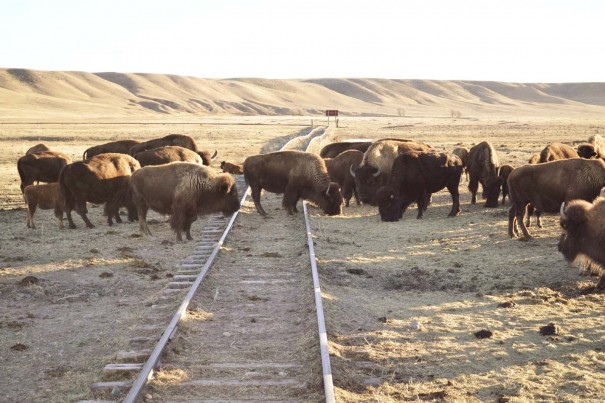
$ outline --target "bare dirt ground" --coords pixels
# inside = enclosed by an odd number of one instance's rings
[[[461,216],[446,219],[450,206],[449,194],[437,193],[423,220],[416,220],[414,207],[397,223],[381,223],[375,207],[351,205],[342,216],[328,217],[314,213],[313,222],[338,401],[444,400],[449,401],[525,401],[529,400],[600,401],[605,391],[605,327],[602,320],[603,295],[582,293],[594,280],[567,266],[555,247],[559,232],[557,217],[544,216],[545,229],[530,228],[537,239],[527,243],[507,238],[507,206],[490,209],[471,204],[465,182],[461,186]],[[101,379],[102,367],[116,357],[140,326],[178,261],[191,253],[191,243],[176,244],[164,216],[152,216],[153,238],[139,238],[137,224],[106,226],[100,208],[92,208],[89,215],[97,227],[87,231],[76,216],[77,230],[58,230],[51,211],[36,211],[37,231],[27,230],[15,160],[40,140],[77,158],[88,146],[121,138],[146,139],[170,133],[191,133],[204,148],[219,149],[219,158],[240,162],[248,155],[275,149],[296,134],[308,134],[310,119],[258,118],[223,118],[194,124],[155,121],[147,124],[79,125],[10,124],[0,126],[0,185],[4,210],[0,214],[0,349],[4,363],[0,369],[0,401],[72,401],[91,398],[90,384]],[[519,166],[551,141],[584,141],[591,134],[604,132],[605,122],[590,120],[486,118],[472,119],[392,118],[340,118],[340,127],[330,134],[339,139],[397,137],[420,139],[443,151],[488,140],[498,149],[501,162]],[[555,323],[556,334],[541,336],[539,327]],[[493,334],[481,340],[473,334],[484,329]],[[20,283],[27,276],[36,276],[37,284]],[[286,216],[284,211],[272,211],[273,221]],[[203,224],[202,220],[193,225],[193,237]]]

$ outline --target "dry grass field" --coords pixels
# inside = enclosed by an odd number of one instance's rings
[[[375,207],[351,205],[341,216],[327,217],[313,209],[313,224],[338,402],[436,401],[600,401],[605,394],[605,326],[602,317],[605,295],[583,292],[596,280],[578,275],[578,270],[567,266],[556,248],[559,232],[557,217],[544,216],[545,229],[529,228],[537,237],[529,243],[509,239],[507,233],[507,205],[492,209],[472,204],[464,180],[461,186],[461,215],[446,219],[451,203],[448,193],[437,193],[423,220],[416,220],[414,206],[396,223],[382,223]],[[95,229],[86,229],[75,214],[76,230],[58,230],[51,211],[36,211],[37,230],[27,230],[15,161],[31,146],[41,141],[78,159],[88,146],[123,138],[144,140],[170,133],[191,134],[203,148],[219,150],[219,159],[240,162],[248,155],[274,150],[293,136],[309,133],[311,117],[230,117],[189,119],[168,117],[162,120],[115,119],[98,123],[13,123],[0,125],[0,205],[0,347],[3,363],[0,367],[0,400],[10,402],[33,401],[73,401],[93,398],[89,385],[101,379],[101,370],[121,350],[128,349],[127,338],[140,334],[140,327],[179,260],[191,253],[191,243],[176,243],[164,216],[154,215],[151,220],[152,238],[140,238],[137,224],[127,223],[108,227],[98,207],[89,208]],[[457,119],[429,117],[341,117],[338,127],[327,130],[330,139],[401,137],[423,140],[441,151],[489,140],[497,149],[501,162],[519,166],[551,141],[574,142],[605,131],[605,120],[577,115],[568,118],[468,117]],[[286,219],[284,210],[270,211],[277,228]],[[556,334],[540,335],[540,327],[555,323]],[[481,340],[473,334],[483,329],[493,334]],[[193,238],[205,220],[201,219],[192,227]],[[27,275],[36,277],[35,283],[22,282]],[[276,241],[275,250],[285,246]]]

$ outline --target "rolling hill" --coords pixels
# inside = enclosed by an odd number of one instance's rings
[[[105,72],[101,73],[42,71],[19,69],[0,69],[0,119],[35,119],[103,117],[126,117],[236,115],[322,115],[325,109],[338,109],[342,115],[363,116],[448,116],[454,110],[465,116],[602,116],[605,112],[605,83],[519,83],[398,79],[329,78],[325,79],[265,79],[253,78],[209,79],[172,75]]]

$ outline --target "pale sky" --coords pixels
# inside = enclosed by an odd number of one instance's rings
[[[0,0],[0,67],[68,71],[178,74],[206,78],[258,77],[265,78],[373,78],[460,80],[489,80],[511,82],[605,82],[605,0],[403,0],[385,1],[247,0],[170,0],[166,1],[140,0]]]

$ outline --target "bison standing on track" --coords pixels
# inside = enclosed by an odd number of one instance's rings
[[[469,181],[468,188],[472,196],[471,201],[472,205],[476,203],[476,195],[479,183],[482,185],[484,196],[486,200],[484,207],[494,208],[498,206],[498,201],[502,182],[498,175],[499,160],[496,151],[489,142],[484,141],[471,148],[466,159],[466,163],[469,173]]]
[[[356,150],[364,153],[372,143],[371,141],[359,141],[355,142],[337,142],[329,144],[323,147],[320,152],[320,156],[323,158],[334,158],[345,151],[350,150]]]
[[[358,205],[360,205],[359,197],[356,190],[355,183],[355,178],[352,176],[351,171],[357,169],[361,163],[363,156],[363,152],[356,150],[348,150],[339,154],[333,158],[323,158],[329,174],[332,180],[340,186],[342,195],[345,202],[345,206],[349,207],[350,201],[353,195],[354,195]]]
[[[49,147],[42,143],[36,144],[38,145],[33,146],[26,151],[25,155],[33,154],[38,152],[47,151],[51,151],[51,149]]]
[[[578,158],[579,156],[575,149],[572,147],[562,143],[556,142],[548,145],[541,151],[540,156],[538,163],[542,163],[547,162],[564,159],[574,158]]]
[[[560,222],[563,232],[559,240],[558,249],[563,255],[568,262],[572,263],[581,255],[588,258],[592,269],[596,263],[601,274],[600,280],[597,286],[598,289],[605,289],[605,273],[603,273],[605,266],[605,198],[597,198],[593,204],[583,200],[574,200],[569,202],[565,207],[562,203],[560,213]]]
[[[230,174],[217,174],[210,168],[196,164],[184,162],[175,162],[169,164],[144,167],[133,174],[131,181],[131,194],[138,211],[140,230],[143,235],[152,235],[145,220],[149,208],[162,214],[170,214],[170,226],[175,231],[177,241],[182,241],[181,231],[184,231],[188,240],[192,239],[190,231],[191,225],[199,215],[221,212],[226,216],[233,214],[239,209],[240,203],[235,181]]]
[[[207,165],[209,164],[204,164],[202,159],[198,153],[179,146],[167,146],[140,152],[133,155],[134,158],[139,161],[141,167],[164,164],[178,161],[196,163],[200,165]]]
[[[290,215],[297,211],[296,204],[299,199],[309,200],[317,205],[325,214],[332,215],[341,214],[342,197],[337,183],[331,181],[325,163],[319,156],[309,153],[298,151],[282,151],[248,157],[244,162],[244,174],[246,181],[251,188],[251,193],[257,212],[263,216],[267,215],[260,202],[261,189],[274,193],[284,193],[282,205]]]
[[[105,153],[116,153],[129,154],[129,150],[134,146],[141,142],[134,140],[119,140],[91,147],[85,150],[83,154],[83,160],[88,159],[100,154]]]
[[[65,201],[65,210],[70,228],[76,228],[71,216],[71,211],[75,209],[85,222],[88,228],[95,228],[87,216],[86,202],[98,203],[106,203],[105,208],[108,224],[113,225],[112,217],[116,218],[116,222],[121,222],[119,215],[119,207],[124,204],[128,209],[129,220],[135,220],[134,206],[128,196],[130,178],[133,172],[140,168],[140,164],[135,159],[128,155],[119,153],[103,153],[84,161],[77,162],[67,165],[62,171],[59,179],[61,194]]]
[[[32,184],[36,181],[45,182],[49,183],[58,181],[60,172],[63,167],[72,162],[71,158],[65,154],[53,151],[44,151],[26,155],[20,158],[17,162],[17,167],[21,182],[20,188],[23,193],[25,187]]]
[[[376,197],[382,221],[398,221],[411,203],[416,202],[418,207],[418,219],[422,218],[428,204],[428,196],[444,188],[448,189],[452,198],[452,208],[448,216],[456,216],[460,212],[459,193],[458,189],[464,165],[458,156],[443,153],[431,152],[410,152],[398,156],[393,164],[389,183],[378,190]]]
[[[375,197],[378,189],[388,183],[393,163],[396,157],[401,154],[414,151],[423,152],[430,151],[432,147],[426,144],[405,140],[382,139],[372,143],[368,149],[364,154],[361,165],[355,170],[350,171],[355,178],[356,188],[361,202],[372,205],[376,205]]]
[[[508,178],[508,183],[511,206],[509,210],[509,221],[508,232],[511,237],[518,236],[517,224],[520,226],[525,239],[532,239],[523,221],[528,203],[535,207],[539,227],[541,227],[540,216],[542,212],[557,213],[563,202],[575,199],[590,201],[594,200],[599,194],[601,189],[605,184],[605,163],[601,160],[589,160],[577,158],[554,161],[533,165],[525,165],[515,169]]]

